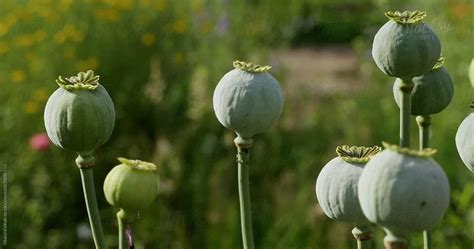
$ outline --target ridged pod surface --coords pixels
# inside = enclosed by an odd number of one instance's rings
[[[379,69],[387,75],[404,79],[423,75],[431,70],[440,56],[441,50],[441,44],[439,39],[435,32],[426,24],[420,21],[426,16],[426,13],[418,11],[406,11],[402,13],[398,12],[387,12],[386,15],[390,20],[379,29],[374,38],[372,49],[372,55]]]
[[[115,119],[115,114],[113,102],[109,95],[103,86],[97,83],[92,85],[84,84],[79,85],[71,83],[70,85],[61,85],[49,98],[46,105],[44,113],[44,122],[47,133],[52,142],[59,147],[79,153],[90,152],[105,143],[111,135],[114,127]]]
[[[433,69],[424,75],[412,79],[414,86],[411,96],[411,115],[429,115],[439,113],[447,107],[453,98],[454,89],[451,77],[447,69],[443,66]],[[398,107],[401,103],[401,98],[399,88],[402,83],[401,79],[397,78],[394,83],[393,88],[393,94]]]
[[[155,174],[156,167],[154,164],[138,160],[131,160],[123,158],[119,158],[121,164],[114,167],[107,175],[104,181],[103,189],[107,202],[115,207],[123,209],[128,213],[135,213],[145,209],[154,201],[158,194],[158,180]]]
[[[463,162],[468,168],[472,172],[474,172],[474,113],[470,113],[462,122],[457,131],[455,139],[458,152]]]
[[[333,159],[326,164],[321,171],[318,176],[315,189],[318,202],[322,210],[329,218],[344,222],[352,223],[358,225],[365,225],[370,223],[364,215],[359,204],[358,193],[358,186],[359,178],[369,157],[378,152],[381,148],[377,147],[371,147],[372,151],[370,155],[364,155],[364,160],[350,160],[351,158],[340,156]]]
[[[250,138],[256,134],[261,133],[269,129],[278,119],[282,112],[283,106],[283,96],[278,81],[270,74],[266,71],[270,68],[246,63],[247,67],[240,67],[234,63],[235,69],[225,74],[216,87],[213,96],[213,105],[216,116],[220,123],[225,127],[233,131],[238,135],[244,138]]]
[[[371,222],[379,224],[394,234],[405,235],[414,232],[432,229],[442,218],[449,205],[449,183],[446,175],[438,163],[430,157],[433,151],[429,149],[420,152],[398,147],[394,145],[385,145],[387,149],[377,154],[367,163],[359,181],[358,192],[360,204],[364,214]]]

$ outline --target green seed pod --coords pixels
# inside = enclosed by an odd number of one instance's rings
[[[154,201],[158,194],[158,180],[155,174],[156,166],[152,163],[136,160],[131,160],[123,158],[117,158],[122,163],[114,167],[108,174],[105,179],[103,187],[105,197],[109,204],[118,208],[124,209],[127,214],[136,213],[145,209]]]
[[[110,137],[114,128],[115,116],[114,105],[109,95],[103,86],[98,83],[99,75],[94,76],[94,72],[90,70],[85,73],[81,72],[76,76],[65,78],[60,77],[56,81],[60,87],[50,96],[45,107],[44,120],[47,133],[52,142],[59,147],[81,153],[90,152],[105,143]]]
[[[360,147],[354,146],[350,147],[345,145],[337,147],[336,151],[338,156],[327,163],[321,171],[316,182],[316,194],[319,204],[323,211],[329,218],[344,222],[352,223],[356,225],[361,225],[370,224],[361,209],[358,198],[358,181],[365,165],[369,160],[369,158],[380,151],[380,147],[376,146],[372,147]]]
[[[457,131],[455,139],[458,152],[464,164],[468,167],[471,172],[474,172],[474,113],[470,113],[462,122]],[[474,102],[472,105],[474,109]]]
[[[379,69],[387,75],[404,79],[422,75],[430,71],[440,56],[441,48],[440,40],[433,30],[426,24],[421,21],[426,17],[426,12],[416,11],[410,11],[400,12],[397,11],[384,13],[390,20],[379,29],[374,38],[372,50],[372,55]]]
[[[437,222],[439,222],[447,209],[449,204],[449,183],[446,175],[438,163],[430,157],[437,151],[430,149],[426,149],[421,152],[383,143],[386,149],[371,158],[360,177],[358,189],[359,201],[364,214],[371,222],[379,224],[387,230],[389,234],[397,235],[403,238],[409,233],[425,230],[431,230]]]
[[[256,134],[264,132],[274,124],[282,113],[283,105],[283,98],[281,90],[277,80],[272,75],[267,72],[271,67],[267,66],[254,65],[250,63],[235,61],[234,64],[235,69],[225,74],[216,87],[213,97],[213,105],[215,113],[220,123],[225,127],[233,131],[239,136],[245,138],[250,138]]]
[[[448,71],[443,65],[444,60],[442,57],[431,71],[422,76],[416,77],[413,78],[414,87],[411,94],[411,115],[429,115],[439,113],[447,107],[453,98],[454,90],[452,80]],[[402,84],[402,80],[398,78],[394,81],[393,90],[393,94],[398,107],[401,103],[401,94],[399,89]]]

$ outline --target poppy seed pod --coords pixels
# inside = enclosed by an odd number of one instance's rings
[[[390,20],[379,29],[374,38],[372,50],[372,55],[379,69],[387,75],[404,79],[423,75],[431,70],[440,56],[441,48],[440,40],[433,30],[426,24],[421,21],[426,17],[426,12],[416,11],[408,11],[400,12],[397,11],[384,13]]]
[[[278,82],[272,75],[267,72],[271,67],[256,65],[235,60],[234,65],[235,69],[225,74],[216,87],[213,96],[213,107],[217,118],[223,126],[233,131],[239,136],[243,138],[250,138],[256,134],[264,132],[274,124],[282,113],[283,105],[283,96]]]
[[[47,133],[52,142],[59,147],[79,153],[87,153],[92,151],[106,142],[110,137],[114,128],[115,116],[114,105],[109,95],[103,86],[98,83],[99,78],[91,69],[85,73],[81,72],[75,76],[68,78],[59,77],[56,81],[60,87],[50,96],[46,104],[44,115],[44,120]]]
[[[441,57],[431,71],[421,76],[413,78],[414,87],[411,94],[411,115],[429,115],[439,113],[447,107],[453,98],[454,89],[451,77],[447,69],[443,65],[444,59]],[[393,94],[398,107],[401,103],[401,92],[398,90],[403,83],[401,79],[397,78],[394,83],[393,88]]]
[[[472,172],[474,172],[474,113],[470,113],[462,122],[457,131],[455,139],[458,152],[463,162],[468,168]],[[474,108],[474,101],[471,106]]]
[[[136,213],[145,209],[154,201],[158,194],[158,180],[155,174],[156,166],[152,163],[136,160],[131,160],[123,158],[117,158],[122,163],[114,167],[106,176],[103,187],[105,197],[108,203],[115,207],[123,209],[127,214]]]
[[[338,157],[334,158],[324,166],[319,175],[316,182],[316,194],[319,204],[323,211],[329,218],[344,222],[352,223],[356,225],[364,225],[370,223],[364,215],[360,207],[358,196],[358,186],[359,178],[364,168],[365,164],[369,161],[370,157],[374,155],[380,151],[380,147],[376,146],[372,147],[338,146],[336,150]]]
[[[370,222],[376,223],[384,227],[390,236],[395,235],[403,238],[409,233],[432,229],[441,219],[449,205],[449,183],[446,175],[438,163],[430,157],[436,152],[431,149],[425,149],[421,152],[384,143],[385,150],[372,157],[366,166],[359,180],[358,192],[360,204],[363,212]]]

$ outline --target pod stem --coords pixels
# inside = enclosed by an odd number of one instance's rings
[[[96,197],[94,185],[92,166],[87,168],[80,168],[81,179],[82,183],[85,200],[86,205],[92,233],[95,245],[97,249],[103,249],[107,248],[102,226],[98,207]]]
[[[243,247],[245,249],[254,249],[254,245],[252,228],[251,211],[249,188],[249,164],[250,148],[252,147],[253,141],[251,138],[245,139],[239,136],[234,140],[237,149],[238,179],[239,199],[240,205],[241,227]]]
[[[416,117],[416,121],[418,125],[419,131],[419,147],[420,151],[421,151],[429,147],[431,118],[429,115],[420,115]],[[424,249],[432,249],[432,236],[431,231],[427,230],[423,230],[423,239]]]
[[[429,249],[433,248],[432,243],[432,234],[430,230],[425,230],[424,232],[423,230],[423,235],[424,249]]]
[[[120,210],[117,214],[118,233],[118,241],[119,249],[123,249],[127,248],[127,243],[125,239],[125,222],[123,218],[122,217],[122,213],[120,213],[124,210]]]
[[[410,129],[411,99],[411,95],[414,85],[411,79],[402,79],[402,82],[399,88],[401,94],[400,117],[400,147],[404,147],[409,148],[410,146]]]
[[[352,231],[352,233],[356,239],[357,241],[357,249],[371,249],[372,243],[373,233],[374,229],[372,225],[357,225]]]

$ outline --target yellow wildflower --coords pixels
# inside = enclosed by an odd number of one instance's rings
[[[147,46],[149,46],[155,43],[155,35],[149,32],[147,32],[142,35],[142,39],[141,39],[143,44]]]
[[[113,22],[118,21],[120,18],[120,12],[114,9],[110,9],[101,8],[103,9],[99,9],[95,10],[95,17],[100,20],[108,21]]]
[[[12,82],[17,83],[23,82],[26,78],[26,75],[24,71],[19,69],[17,70],[15,70],[10,73],[10,78]]]
[[[10,27],[11,27],[8,23],[4,22],[0,22],[0,36],[2,36],[6,34],[10,31]]]
[[[75,66],[78,71],[85,71],[90,69],[93,70],[97,69],[97,68],[99,64],[97,58],[93,57],[83,60],[80,60],[76,62]]]
[[[166,6],[166,1],[164,0],[157,0],[153,1],[153,9],[157,11],[158,12],[159,12],[163,11]]]
[[[38,89],[34,92],[33,97],[35,101],[41,102],[47,99],[49,95],[48,91],[44,88],[39,88],[41,89]]]
[[[33,101],[27,101],[24,105],[24,109],[26,113],[31,113],[29,114],[37,113],[39,110],[39,106],[37,102]]]
[[[112,7],[116,8],[120,10],[129,10],[133,9],[134,5],[134,1],[132,0],[102,0],[103,3]]]
[[[59,10],[64,11],[68,11],[70,8],[73,2],[73,0],[61,0],[58,5],[59,9]]]
[[[58,32],[54,35],[54,41],[60,44],[67,42],[65,41],[80,42],[84,39],[84,33],[78,29],[75,25],[70,24],[66,24],[63,28],[63,29]]]
[[[23,34],[25,35],[20,35],[14,38],[13,42],[16,46],[21,47],[30,47],[34,45],[36,41],[35,40],[31,34]]]
[[[7,44],[3,42],[0,42],[0,55],[7,53],[9,50],[9,48]]]
[[[179,33],[183,33],[185,32],[187,28],[187,24],[185,20],[181,19],[179,19],[175,21],[172,26],[172,31],[179,34]]]

